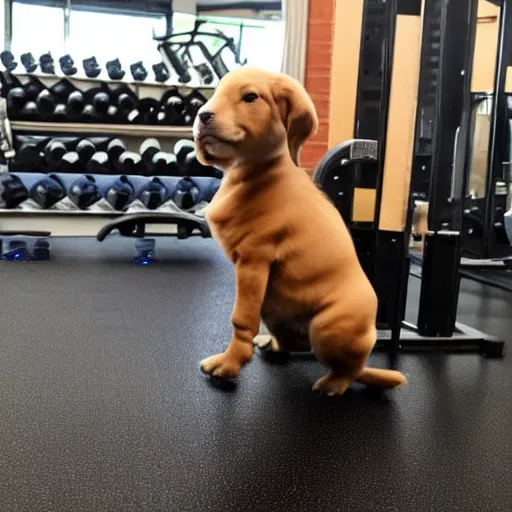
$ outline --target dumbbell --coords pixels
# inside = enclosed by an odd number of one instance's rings
[[[171,198],[178,207],[183,210],[189,210],[199,203],[201,196],[200,191],[193,179],[186,177],[180,180],[172,194]]]
[[[140,155],[134,152],[128,151],[124,151],[119,157],[115,166],[116,170],[124,174],[137,174],[135,175],[143,174],[145,169],[144,163]]]
[[[77,73],[77,69],[72,58],[69,54],[60,57],[59,60],[60,67],[62,72],[67,76],[71,76],[76,74]]]
[[[200,108],[206,104],[207,100],[202,94],[197,91],[193,91],[184,99],[185,107],[185,124],[190,125],[192,124]]]
[[[106,116],[108,110],[111,105],[110,91],[105,87],[99,87],[97,88],[92,88],[88,90],[84,93],[84,101],[86,105],[92,105],[94,108],[94,110],[98,116]]]
[[[11,173],[0,173],[0,209],[14,209],[30,197],[27,189],[23,184],[20,178]]]
[[[14,87],[7,92],[7,106],[8,112],[11,117],[16,118],[20,113],[27,101],[25,90],[21,87]]]
[[[182,97],[175,88],[166,92],[161,99],[162,110],[166,113],[162,123],[163,124],[174,126],[179,126],[184,124],[185,110],[185,105]]]
[[[87,163],[86,166],[87,171],[92,174],[109,174],[111,170],[108,153],[104,151],[99,151],[94,153],[94,154]]]
[[[95,57],[93,56],[94,57],[87,58],[82,61],[83,65],[84,71],[87,77],[90,78],[94,78],[98,77],[101,72],[101,69]]]
[[[159,178],[155,177],[148,182],[141,190],[137,198],[141,201],[144,206],[150,210],[153,210],[165,203],[168,198],[168,193],[166,188],[163,184]]]
[[[47,137],[24,135],[18,135],[16,138],[16,156],[14,160],[10,165],[10,169],[13,171],[29,172],[35,170],[43,170],[45,166],[42,155],[44,148],[48,143],[50,139]]]
[[[43,209],[49,209],[56,203],[64,198],[66,193],[61,183],[42,173],[25,173],[21,174],[14,173],[22,182],[29,192],[29,197]]]
[[[43,73],[48,74],[55,74],[54,61],[54,60],[50,52],[49,52],[40,56],[39,61],[40,68]]]
[[[121,80],[125,77],[125,72],[122,68],[121,64],[118,58],[107,62],[106,67],[108,75],[111,80]]]
[[[135,81],[145,81],[148,75],[148,72],[144,66],[142,60],[137,62],[130,65],[130,69],[132,76]]]
[[[134,188],[127,176],[123,175],[117,177],[117,178],[109,176],[98,176],[96,174],[93,178],[98,185],[101,196],[116,210],[121,211],[125,209],[134,199]]]
[[[35,61],[33,54],[29,52],[25,53],[20,56],[20,60],[25,69],[26,73],[33,73],[37,68],[37,64]]]
[[[145,164],[147,171],[152,174],[167,176],[175,176],[179,174],[179,168],[177,162],[176,156],[173,154],[161,151],[161,147],[159,141],[153,138],[148,138],[141,144],[140,151],[141,157]]]
[[[195,152],[195,145],[194,141],[187,139],[179,139],[175,144],[173,150],[176,156],[178,164],[181,168],[185,164],[186,156],[190,153]]]
[[[84,167],[76,151],[70,151],[63,140],[55,139],[52,140],[45,146],[44,151],[45,159],[49,169],[54,172],[61,172],[76,173],[81,171]]]
[[[157,116],[160,111],[160,105],[158,101],[152,98],[145,98],[140,100],[138,106],[128,114],[127,119],[128,122],[133,124],[140,125],[157,124]]]
[[[18,63],[15,60],[14,55],[9,51],[5,50],[0,53],[0,60],[5,69],[10,72],[17,68]]]
[[[222,178],[222,172],[218,169],[212,166],[205,166],[198,161],[195,152],[191,152],[186,155],[184,165],[180,168],[183,175],[190,176],[194,176],[213,177]]]
[[[116,106],[119,112],[119,115],[125,122],[127,115],[137,107],[138,99],[131,89],[127,86],[121,86],[112,92],[111,99],[111,103]]]
[[[200,193],[200,202],[210,203],[220,187],[221,179],[213,177],[194,177],[193,180]]]
[[[93,142],[87,139],[80,139],[76,145],[75,151],[78,155],[81,162],[84,166],[87,164],[96,152],[96,147]]]
[[[91,176],[76,174],[51,174],[50,177],[58,181],[63,186],[66,191],[66,195],[73,204],[82,210],[86,209],[101,199],[98,187]]]
[[[214,76],[213,72],[209,66],[205,63],[202,63],[194,67],[198,73],[203,84],[208,85],[209,85],[213,82],[214,78]]]
[[[155,75],[155,80],[160,83],[163,83],[167,81],[170,77],[169,71],[165,63],[161,62],[162,63],[153,64],[152,68]]]

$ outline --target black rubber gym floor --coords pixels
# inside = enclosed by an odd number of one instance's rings
[[[236,392],[226,393],[215,388],[199,373],[198,360],[222,349],[230,337],[229,319],[234,291],[231,268],[212,240],[158,240],[157,253],[164,262],[146,267],[132,266],[133,240],[113,239],[100,244],[91,240],[54,240],[53,261],[41,263],[4,263],[0,265],[2,289],[0,363],[0,511],[100,511],[344,511],[512,511],[512,354],[502,360],[486,360],[477,355],[402,355],[399,367],[409,376],[410,386],[378,399],[356,387],[338,401],[313,395],[311,385],[324,371],[315,361],[300,358],[278,367],[257,358],[242,372]],[[507,293],[463,280],[459,320],[512,341],[512,300]],[[386,365],[385,356],[376,355],[373,364]]]

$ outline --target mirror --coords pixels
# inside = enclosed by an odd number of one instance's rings
[[[67,53],[78,69],[76,76],[84,76],[83,60],[95,58],[91,68],[98,69],[97,79],[107,79],[106,62],[117,60],[126,74],[126,79],[131,80],[133,73],[129,67],[139,62],[147,73],[146,81],[155,81],[153,66],[164,62],[170,74],[169,83],[214,86],[223,73],[246,63],[276,71],[281,70],[284,42],[284,24],[281,11],[281,0],[266,1],[238,0],[156,0],[145,2],[138,0],[8,0],[9,33],[5,35],[10,43],[10,49],[18,60],[22,53],[32,52],[37,64],[42,54],[50,52],[55,60],[55,67],[59,72],[59,58]]]

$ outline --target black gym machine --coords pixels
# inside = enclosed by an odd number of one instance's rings
[[[394,357],[400,350],[476,350],[489,357],[502,357],[504,342],[456,322],[460,279],[459,271],[462,247],[462,225],[468,165],[471,154],[470,127],[472,100],[470,87],[475,38],[477,0],[394,0],[384,3],[377,0],[365,0],[362,5],[359,63],[353,138],[336,146],[327,153],[316,169],[314,179],[338,208],[349,227],[361,262],[376,290],[379,300],[379,346],[389,350]],[[427,175],[429,210],[428,218],[429,230],[425,242],[417,326],[404,321],[411,260],[409,245],[415,200],[414,184],[423,179]],[[409,122],[403,113],[408,108],[391,97],[400,95],[414,79],[414,73],[402,80],[399,75],[409,69],[395,59],[400,55],[404,61],[403,46],[413,44],[405,28],[419,22],[422,16],[420,70],[416,96],[409,101],[414,112],[410,135],[402,124]],[[404,221],[392,221],[392,210],[399,208],[400,190],[392,185],[401,165],[404,170],[401,185],[405,184],[410,192],[404,194]],[[416,143],[425,129],[431,133],[431,143],[426,155],[418,154]],[[361,215],[361,200],[373,196],[371,215]],[[410,153],[403,156],[409,135],[413,138]]]

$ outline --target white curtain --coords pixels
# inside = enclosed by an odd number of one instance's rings
[[[291,76],[297,80],[303,85],[305,80],[306,54],[308,31],[309,0],[282,0],[282,10],[283,20],[285,24],[285,37],[282,66],[281,71]]]

